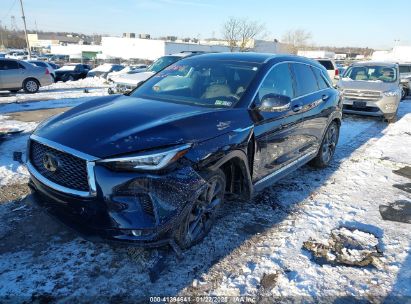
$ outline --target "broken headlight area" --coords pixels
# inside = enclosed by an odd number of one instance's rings
[[[107,167],[115,171],[136,171],[143,170],[153,171],[160,170],[165,168],[169,165],[175,162],[187,153],[191,145],[183,145],[171,149],[141,154],[124,156],[126,157],[111,158],[98,161],[98,163],[102,164]]]

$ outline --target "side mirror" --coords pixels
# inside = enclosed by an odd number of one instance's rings
[[[273,94],[268,94],[263,96],[261,103],[258,109],[263,112],[281,112],[289,110],[291,107],[291,98],[288,96],[276,94],[271,93]]]

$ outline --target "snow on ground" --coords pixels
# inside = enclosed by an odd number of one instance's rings
[[[26,102],[22,103],[18,103],[0,104],[0,114],[4,114],[18,112],[35,110],[56,108],[73,107],[85,102],[86,102],[95,97],[90,97],[86,95],[88,97],[70,98],[65,98],[53,100],[35,101]]]
[[[271,303],[267,297],[277,297],[283,302],[334,302],[335,297],[357,297],[373,303],[382,302],[388,298],[394,302],[404,303],[408,299],[392,298],[399,295],[411,297],[411,230],[409,224],[383,221],[379,213],[379,205],[392,203],[397,200],[410,200],[410,194],[393,187],[392,184],[403,184],[411,181],[392,172],[406,164],[411,165],[411,157],[405,152],[411,136],[411,102],[402,102],[400,110],[400,121],[390,125],[374,119],[347,116],[343,122],[340,142],[333,163],[327,169],[317,170],[305,166],[264,191],[249,202],[227,202],[222,214],[206,239],[200,244],[185,252],[183,260],[178,260],[175,255],[157,250],[144,250],[111,246],[107,244],[84,241],[75,234],[53,221],[27,199],[22,201],[0,205],[0,295],[22,300],[63,298],[66,302],[95,300],[98,295],[101,302],[137,301],[150,296],[203,295],[233,296],[246,295]],[[302,249],[303,243],[311,238],[326,241],[333,230],[341,226],[368,232],[378,237],[382,247],[381,267],[355,267],[340,265],[316,264],[309,252]],[[18,149],[24,149],[22,142]]]
[[[11,94],[1,93],[0,98],[0,104],[5,103],[20,103],[34,100],[38,101],[67,98],[76,98],[88,96],[100,96],[107,95],[107,89],[109,85],[105,83],[104,79],[95,77],[93,78],[89,77],[75,81],[61,82],[54,83],[48,86],[41,87],[37,93],[33,94],[26,94],[22,90],[15,94]],[[84,93],[84,89],[88,89],[88,93]]]
[[[28,180],[28,173],[25,166],[13,160],[13,152],[20,152],[25,153],[27,141],[30,133],[34,130],[38,123],[32,122],[22,122],[14,120],[8,120],[8,116],[0,115],[0,124],[1,128],[15,128],[23,131],[22,134],[12,135],[11,138],[3,141],[0,138],[0,186],[9,184],[22,183]]]

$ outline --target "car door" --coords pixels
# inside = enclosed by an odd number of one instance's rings
[[[326,76],[326,72],[319,68],[311,65],[311,68],[317,81],[318,86],[318,90],[312,94],[313,98],[307,99],[304,110],[304,128],[314,141],[313,149],[317,149],[321,143],[323,134],[327,126],[329,116],[335,111],[335,107],[339,104],[334,101],[339,99],[338,92],[331,87],[330,79]]]
[[[327,122],[327,118],[329,114],[324,106],[326,104],[325,100],[330,97],[330,93],[319,89],[319,85],[313,69],[311,65],[304,63],[292,63],[291,67],[294,78],[296,90],[296,94],[295,101],[301,105],[301,114],[303,115],[304,123],[302,130],[305,145],[299,148],[305,153],[313,153],[317,151],[321,136],[321,133]]]
[[[75,68],[73,75],[73,76],[76,80],[81,78],[85,78],[85,75],[84,77],[82,76],[86,74],[86,73],[84,69],[83,65],[77,65]]]
[[[253,180],[256,186],[266,180],[278,170],[297,159],[300,155],[299,150],[300,134],[303,123],[303,116],[300,112],[300,106],[297,101],[292,101],[295,95],[291,71],[288,63],[281,63],[274,66],[267,74],[261,84],[254,101],[254,107],[251,114],[255,124],[254,132],[256,145],[254,154],[253,173]],[[290,103],[288,107],[278,111],[273,112],[260,110],[261,104],[267,94],[275,94],[288,97],[290,99]]]
[[[21,88],[23,79],[24,70],[20,68],[20,66],[18,62],[14,60],[2,60],[2,64],[1,81],[2,85],[1,85],[3,89],[7,89]]]

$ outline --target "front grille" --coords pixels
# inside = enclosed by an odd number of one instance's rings
[[[381,95],[380,92],[376,91],[356,90],[351,90],[348,89],[344,90],[343,95],[345,99],[355,100],[359,100],[364,101],[364,100],[377,101],[381,99]]]
[[[31,139],[30,146],[30,162],[40,174],[49,180],[61,186],[80,191],[89,191],[87,168],[87,161],[65,152],[60,151],[35,141]],[[56,170],[52,172],[47,169],[44,164],[44,160],[46,153],[48,153],[57,159],[58,165]]]

